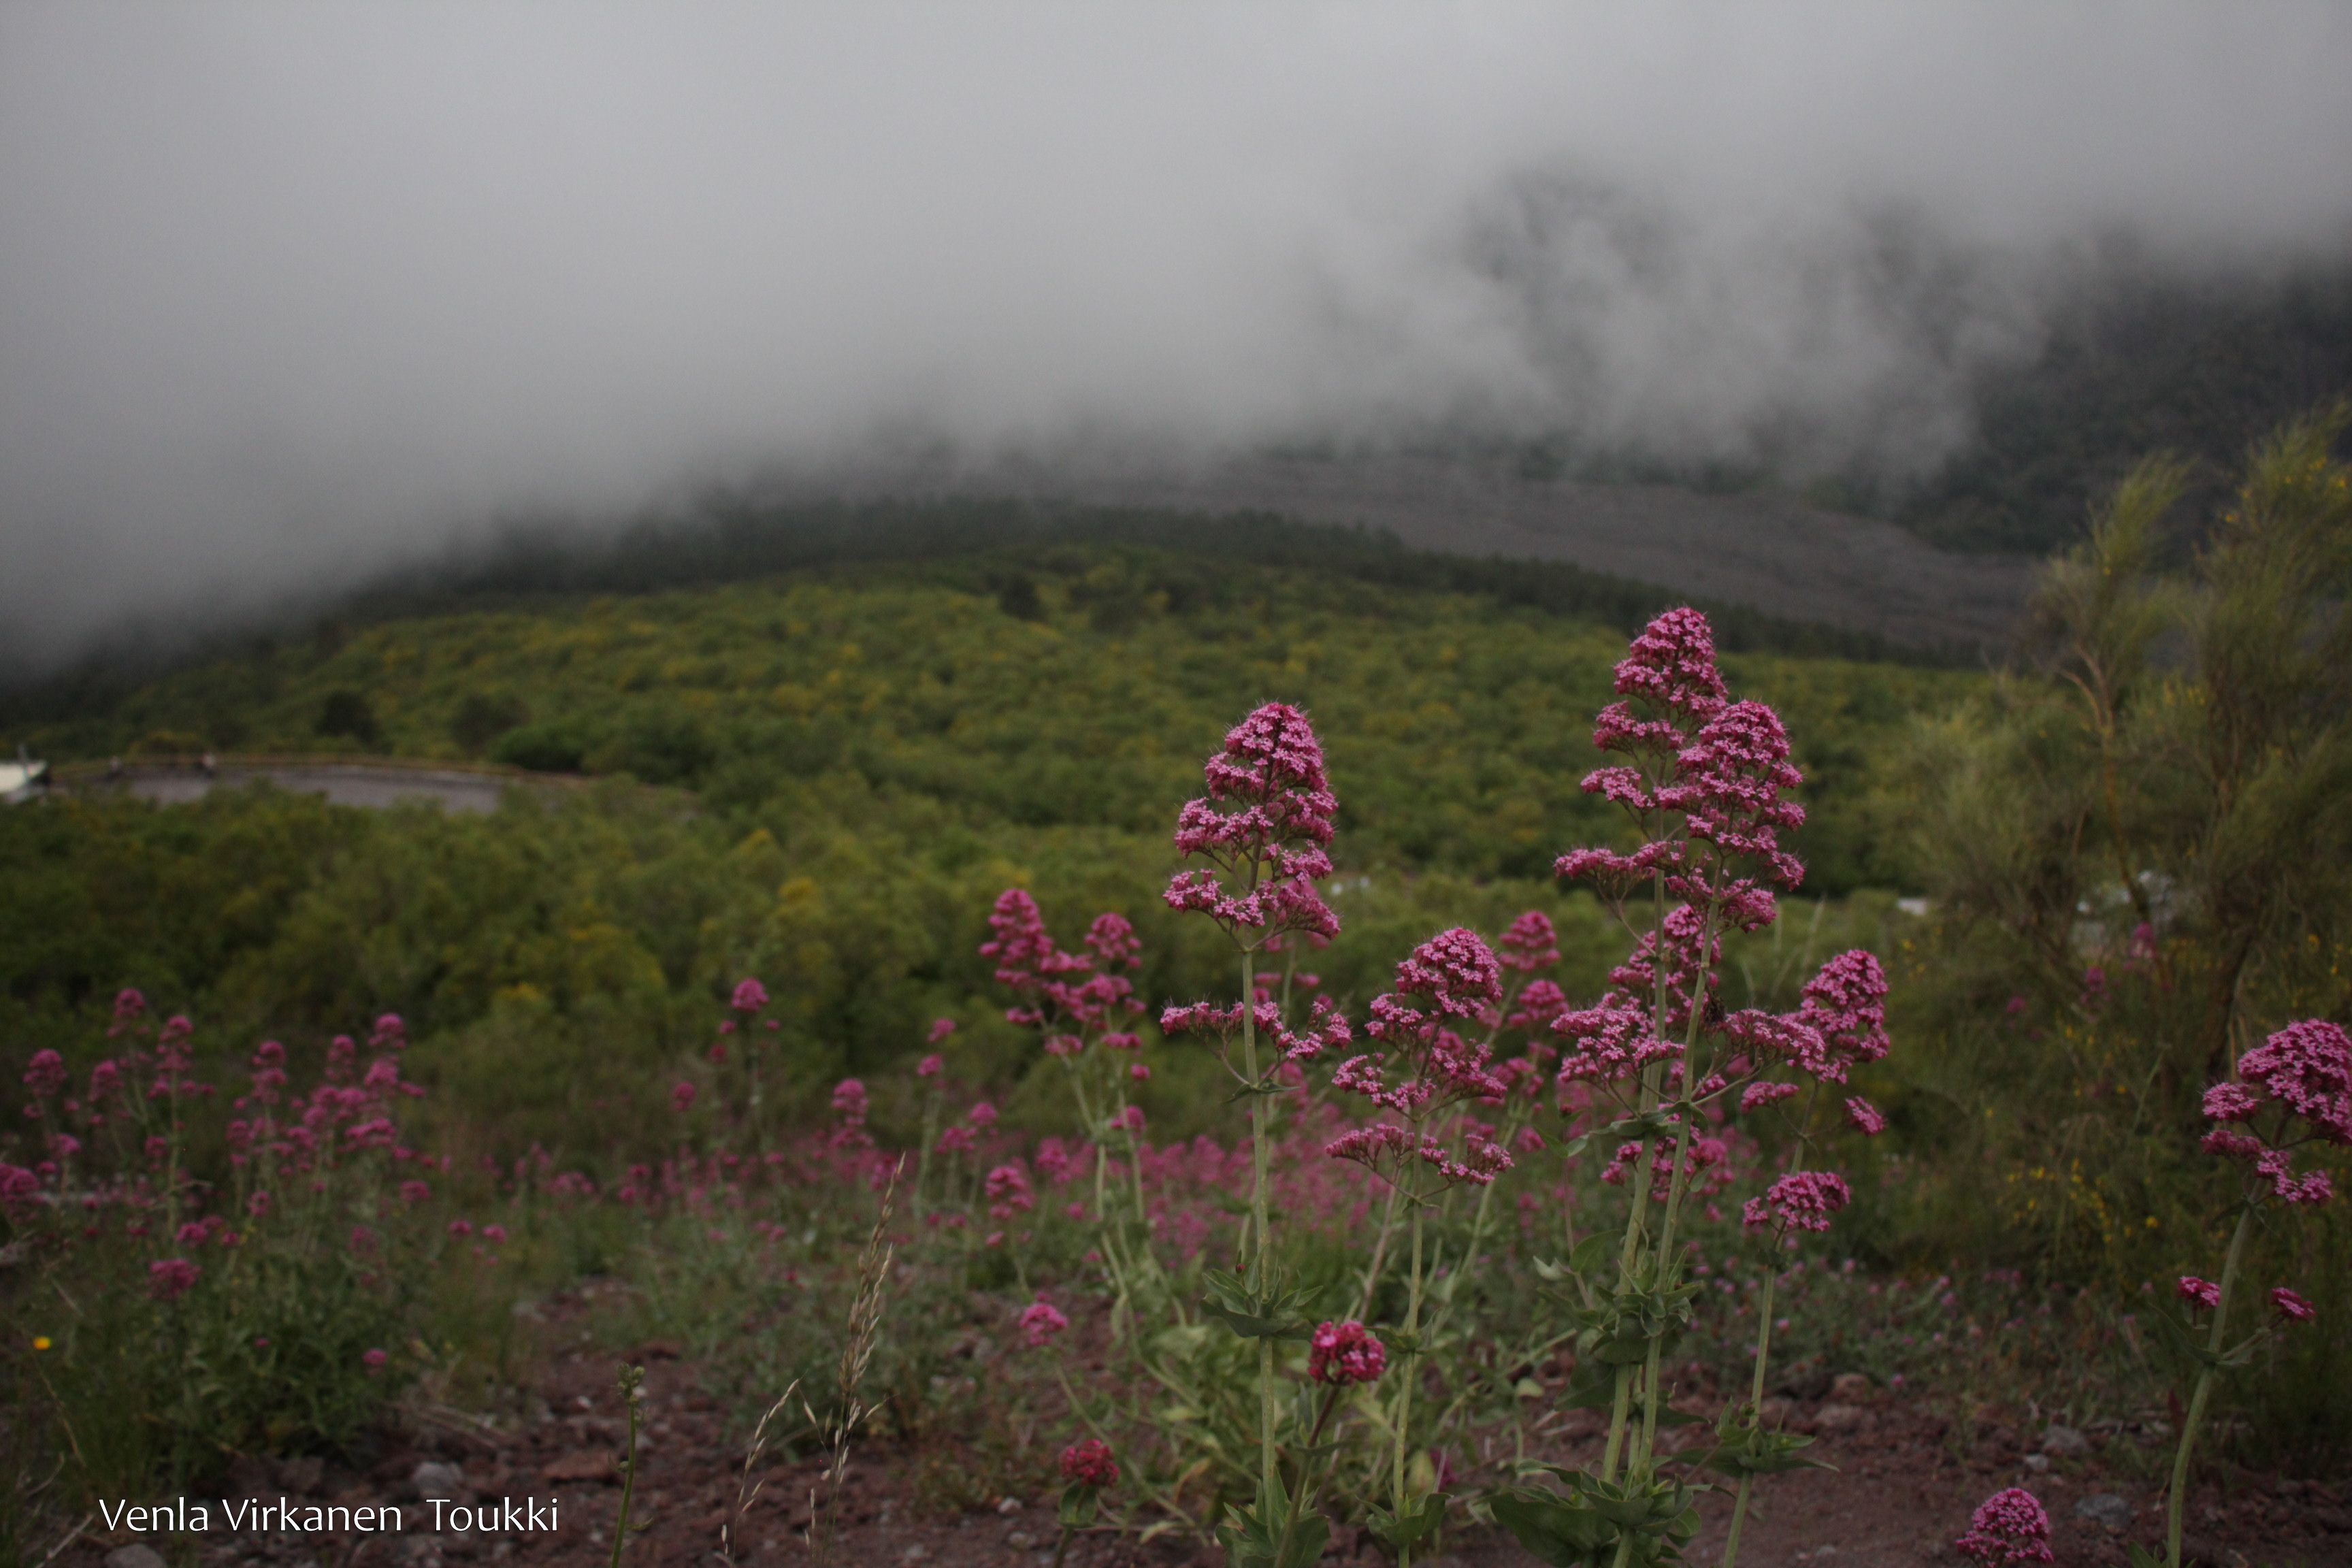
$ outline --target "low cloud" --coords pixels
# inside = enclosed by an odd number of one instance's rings
[[[1018,454],[1204,457],[1275,442],[1535,434],[1675,458],[1918,470],[1966,439],[1969,379],[2036,351],[2054,300],[2103,267],[2225,272],[2344,258],[2352,230],[2352,14],[2334,5],[256,5],[167,8],[69,0],[0,13],[0,658],[52,664],[131,616],[216,619],[289,592],[336,586],[520,511],[616,515],[754,470],[839,468],[922,444],[977,466]]]

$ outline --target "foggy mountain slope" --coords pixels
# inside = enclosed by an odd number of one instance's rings
[[[1913,647],[1963,645],[1996,652],[2007,644],[2022,610],[2033,567],[2031,556],[1946,552],[1892,523],[1841,515],[1767,493],[1712,494],[1675,488],[1523,477],[1504,465],[1436,457],[1390,455],[1332,460],[1261,455],[1192,472],[1038,481],[1035,494],[1093,503],[1215,513],[1260,510],[1312,522],[1362,525],[1391,531],[1407,546],[1465,554],[1559,561],[1698,596],[1751,606],[1775,616],[1871,632]]]
[[[2245,437],[2351,366],[2352,100],[2341,88],[2352,10],[2319,0],[2235,8],[2074,0],[1800,1],[1771,8],[1481,0],[1419,12],[1215,0],[1190,6],[776,6],[748,0],[383,6],[366,0],[234,0],[175,10],[27,0],[0,9],[0,669],[41,674],[135,635],[161,645],[317,604],[530,518],[575,520],[584,539],[763,474],[892,473],[893,453],[940,450],[960,481],[1041,473],[1176,475],[1118,498],[1364,520],[1459,551],[1554,553],[1635,577],[1739,591],[1791,614],[1996,636],[2004,567],[1963,567],[1758,493],[1809,494],[1954,548],[2036,552],[2068,542],[2115,473],[2153,446],[2186,446],[2224,475]],[[1266,472],[1265,451],[1419,452],[1542,447],[1573,478],[1688,486],[1702,499],[1429,477],[1398,458],[1348,478]],[[918,463],[898,483],[939,494]]]

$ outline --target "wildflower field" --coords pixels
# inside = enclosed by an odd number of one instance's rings
[[[2347,1562],[2352,1235],[2338,1197],[2351,1145],[2352,491],[2326,416],[2270,442],[2193,559],[2161,548],[2179,472],[2142,467],[2044,581],[2035,644],[2000,673],[1720,648],[1706,615],[1667,605],[1632,634],[1519,605],[1106,545],[817,571],[717,590],[448,611],[226,656],[41,731],[53,750],[366,747],[605,774],[559,799],[519,791],[489,816],[347,811],[257,788],[176,807],[65,797],[0,816],[10,1121],[1,1142],[0,1561],[94,1563],[130,1541],[110,1500],[390,1499],[468,1510],[500,1491],[562,1496],[569,1527],[336,1539],[337,1560],[1138,1562],[1643,1564],[1843,1553],[1853,1562]],[[185,1562],[326,1560],[316,1537],[137,1535]]]

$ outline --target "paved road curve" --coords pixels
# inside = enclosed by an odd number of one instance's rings
[[[510,787],[548,787],[572,782],[506,769],[412,763],[394,759],[224,756],[208,768],[197,758],[131,759],[113,770],[106,764],[81,764],[57,769],[56,787],[77,793],[119,792],[168,805],[197,801],[215,788],[235,788],[261,779],[287,791],[320,795],[336,804],[381,808],[404,802],[426,801],[453,811],[489,812]]]

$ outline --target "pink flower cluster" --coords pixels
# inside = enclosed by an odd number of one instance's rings
[[[1752,1229],[1775,1228],[1822,1232],[1830,1228],[1831,1215],[1845,1207],[1851,1202],[1851,1189],[1836,1173],[1800,1171],[1780,1177],[1763,1195],[1748,1201],[1743,1209],[1743,1225]]]
[[[1253,1005],[1248,1015],[1258,1037],[1279,1060],[1302,1061],[1353,1044],[1351,1025],[1328,997],[1316,997],[1307,1021],[1299,1029],[1290,1028],[1277,1003],[1264,998]],[[1163,1035],[1173,1037],[1189,1034],[1211,1035],[1225,1044],[1240,1037],[1244,1016],[1242,1006],[1202,1003],[1164,1008],[1160,1022]]]
[[[1074,1485],[1098,1490],[1106,1489],[1117,1484],[1121,1475],[1110,1447],[1098,1439],[1087,1438],[1066,1447],[1059,1457],[1059,1468],[1066,1480]]]
[[[176,1257],[152,1261],[148,1267],[150,1294],[159,1300],[174,1300],[193,1288],[202,1271],[200,1266],[184,1258]]]
[[[1368,1384],[1378,1380],[1386,1370],[1385,1346],[1360,1321],[1350,1320],[1337,1323],[1326,1321],[1314,1331],[1310,1343],[1308,1375],[1311,1381],[1330,1384]]]
[[[1561,956],[1553,922],[1541,910],[1528,910],[1516,918],[1499,941],[1499,962],[1503,966],[1527,974],[1558,964]]]
[[[2237,1079],[2210,1086],[2203,1100],[2204,1115],[2218,1123],[2202,1140],[2207,1152],[2249,1162],[2257,1175],[2270,1181],[2273,1196],[2289,1205],[2317,1205],[2333,1196],[2332,1181],[2324,1169],[2296,1173],[2292,1150],[2312,1140],[2352,1145],[2352,1041],[2342,1026],[2324,1020],[2307,1020],[2288,1025],[2239,1058]]]
[[[984,1182],[985,1194],[990,1201],[992,1216],[1000,1220],[1008,1220],[1034,1208],[1034,1190],[1026,1170],[1016,1161],[997,1165],[987,1173]]]
[[[1993,1494],[1974,1511],[1969,1531],[1955,1543],[1958,1552],[1987,1568],[2009,1568],[2011,1564],[2053,1562],[2048,1514],[2034,1494],[2016,1487]]]
[[[1337,804],[1328,788],[1322,751],[1305,713],[1286,704],[1270,703],[1256,710],[1228,733],[1222,750],[1203,765],[1208,795],[1187,803],[1180,814],[1174,842],[1180,855],[1205,858],[1215,868],[1181,871],[1171,879],[1163,897],[1171,909],[1207,914],[1238,941],[1250,944],[1291,931],[1327,940],[1337,934],[1340,923],[1312,886],[1332,872],[1328,851]]]
[[[1046,928],[1033,896],[1016,887],[1000,894],[989,918],[992,937],[978,952],[996,963],[995,979],[1025,999],[1004,1015],[1010,1023],[1045,1029],[1045,1049],[1055,1056],[1076,1056],[1095,1041],[1117,1048],[1137,1048],[1140,1038],[1130,1032],[1109,1030],[1111,1023],[1144,1009],[1126,974],[1140,966],[1139,943],[1129,921],[1108,910],[1096,917],[1085,940],[1088,952],[1061,951]]]
[[[1042,1296],[1024,1310],[1019,1321],[1019,1326],[1025,1343],[1031,1348],[1042,1348],[1068,1329],[1069,1321],[1066,1316]]]
[[[1802,808],[1780,797],[1801,782],[1778,715],[1761,702],[1730,702],[1716,662],[1711,629],[1701,613],[1685,607],[1660,615],[1635,638],[1614,675],[1620,700],[1606,707],[1596,721],[1594,745],[1635,758],[1633,764],[1598,768],[1582,785],[1631,813],[1645,842],[1631,855],[1596,847],[1570,851],[1555,864],[1559,875],[1592,880],[1612,900],[1660,873],[1675,898],[1712,904],[1732,925],[1753,930],[1772,919],[1772,896],[1754,884],[1693,874],[1736,858],[1760,862],[1767,879],[1792,888],[1801,876],[1801,866],[1778,846],[1777,833],[1802,823]]]
[[[2272,1305],[2284,1322],[2296,1323],[2312,1321],[2317,1315],[2315,1306],[2289,1287],[2280,1286],[2269,1292]]]

